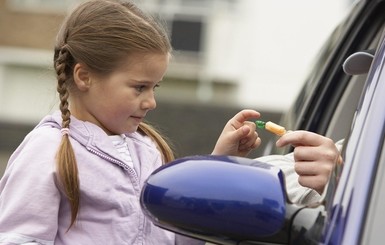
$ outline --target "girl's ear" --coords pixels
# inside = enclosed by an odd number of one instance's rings
[[[78,63],[74,66],[73,77],[74,75],[74,81],[77,88],[81,91],[87,91],[91,84],[91,75],[88,69],[84,64]]]

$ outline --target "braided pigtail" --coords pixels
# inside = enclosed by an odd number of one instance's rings
[[[153,127],[149,125],[144,123],[140,123],[138,130],[140,132],[145,135],[149,136],[156,144],[162,155],[163,163],[165,164],[175,159],[173,151],[170,146],[166,141],[165,138],[160,135]]]
[[[57,168],[59,180],[63,187],[70,204],[71,210],[71,223],[68,229],[70,229],[74,223],[76,219],[79,208],[80,192],[79,188],[78,171],[74,152],[69,138],[70,112],[68,105],[69,90],[67,82],[66,69],[70,69],[67,64],[71,60],[71,56],[65,44],[57,53],[57,57],[55,61],[55,67],[58,82],[57,89],[60,99],[60,108],[62,115],[62,140],[57,155]]]

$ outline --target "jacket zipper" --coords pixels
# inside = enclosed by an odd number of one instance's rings
[[[138,195],[138,198],[140,198],[140,193],[141,191],[139,179],[136,173],[133,169],[123,162],[122,162],[111,157],[98,151],[94,150],[91,148],[87,147],[88,151],[89,151],[94,154],[121,167],[125,170],[129,172],[134,178],[135,183],[138,187],[138,189],[137,191],[135,187],[134,189]],[[145,225],[145,216],[143,215],[140,216],[143,218],[139,219],[141,229],[138,230],[140,230],[142,235],[141,237],[143,237],[143,233]]]
[[[129,166],[123,162],[120,161],[108,156],[108,155],[101,153],[98,151],[94,150],[91,148],[87,148],[90,152],[100,157],[117,165],[124,169],[124,170],[129,172],[134,178],[134,180],[139,188],[140,189],[139,179],[135,171]]]

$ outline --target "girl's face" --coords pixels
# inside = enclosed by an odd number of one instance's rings
[[[131,55],[124,65],[107,76],[102,77],[91,73],[84,72],[86,75],[79,73],[80,80],[84,81],[83,86],[78,87],[79,82],[75,82],[80,91],[70,98],[71,113],[80,120],[91,122],[99,126],[109,135],[135,132],[140,122],[142,122],[148,112],[156,107],[156,103],[154,95],[154,91],[162,79],[166,71],[169,61],[169,56],[166,54],[138,54],[136,55]]]

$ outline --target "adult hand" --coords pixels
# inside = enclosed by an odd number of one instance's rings
[[[214,155],[226,155],[241,156],[243,157],[250,153],[250,151],[256,148],[261,144],[261,140],[258,136],[255,123],[247,120],[252,119],[256,119],[260,117],[260,113],[253,110],[249,110],[245,109],[236,114],[233,118],[228,121],[218,139],[214,149],[212,153]]]
[[[342,162],[341,156],[332,139],[307,131],[294,131],[284,134],[276,143],[276,147],[282,147],[287,145],[291,145],[295,147],[294,150],[295,170],[299,177],[298,182],[303,186],[311,188],[321,194],[329,180],[330,175],[334,167],[337,162]]]

